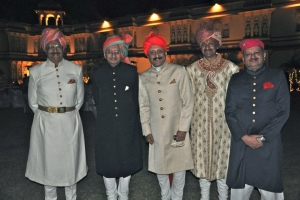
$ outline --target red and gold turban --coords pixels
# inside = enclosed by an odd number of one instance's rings
[[[240,47],[242,52],[246,49],[256,46],[258,46],[262,48],[263,50],[264,48],[264,44],[261,40],[257,39],[244,39],[246,40],[242,40],[239,44]]]
[[[122,38],[119,36],[112,36],[106,39],[103,45],[103,53],[105,53],[106,49],[111,46],[118,45],[120,49],[121,55],[122,61],[123,59],[125,63],[130,64],[132,64],[131,63],[128,57],[128,51],[129,43],[132,41],[133,37],[128,34],[122,34]]]
[[[149,54],[149,50],[152,45],[156,45],[161,47],[166,51],[167,51],[167,47],[165,39],[159,34],[153,33],[155,32],[150,32],[150,33],[146,38],[143,44],[144,52],[147,57]]]
[[[219,42],[215,44],[218,46],[221,46],[222,44],[222,37],[220,32],[215,30],[214,26],[214,22],[210,21],[206,21],[206,22],[200,24],[200,28],[198,28],[195,34],[196,39],[199,46],[204,41],[210,38],[214,38],[214,39]]]
[[[64,48],[66,48],[67,44],[66,45],[66,40],[64,35],[59,29],[45,28],[42,32],[40,45],[42,49],[46,52],[46,47],[49,42],[56,40],[58,40],[63,47]]]

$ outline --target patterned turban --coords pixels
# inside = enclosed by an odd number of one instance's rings
[[[143,44],[144,52],[147,57],[149,54],[149,50],[152,45],[156,45],[161,47],[166,51],[167,51],[167,47],[165,39],[159,34],[153,33],[155,32],[150,32],[150,33],[146,38]]]
[[[111,46],[118,45],[120,49],[121,55],[122,61],[123,59],[125,63],[130,64],[131,64],[131,62],[128,57],[128,51],[129,43],[132,41],[133,37],[128,34],[122,34],[122,37],[116,36],[112,36],[106,39],[103,45],[103,53],[105,53],[106,49]]]
[[[260,46],[263,50],[264,48],[264,44],[261,40],[255,39],[244,39],[246,40],[242,40],[239,44],[240,47],[242,52],[246,49],[256,46]]]
[[[197,29],[195,35],[198,45],[200,46],[201,43],[206,40],[210,38],[213,38],[219,42],[215,44],[218,46],[221,46],[222,44],[222,37],[220,32],[215,30],[214,27],[214,22],[210,21],[206,21],[206,22],[200,24],[200,28]]]
[[[61,45],[64,48],[66,48],[66,40],[64,35],[59,29],[45,28],[42,32],[40,45],[42,49],[46,52],[46,47],[49,42],[56,40],[58,40]]]

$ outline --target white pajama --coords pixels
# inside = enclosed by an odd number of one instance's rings
[[[57,200],[57,187],[55,186],[49,186],[45,185],[44,187],[45,191],[45,200]],[[75,183],[74,185],[68,186],[65,187],[65,192],[66,200],[76,200],[77,196],[76,192],[77,188],[77,186]]]
[[[185,183],[185,179],[186,171],[179,171],[181,172],[177,172],[173,173],[173,179],[172,186],[170,186],[169,175],[161,174],[157,174],[157,176],[161,190],[162,200],[171,200],[169,199],[176,200],[181,200],[183,197],[183,190]]]
[[[128,200],[129,189],[129,185],[131,177],[132,176],[123,177],[125,178],[121,177],[119,179],[119,184],[117,188],[116,178],[107,178],[103,176],[104,183],[106,188],[107,199],[110,200],[117,200],[119,195],[119,200]]]
[[[245,184],[245,188],[241,189],[231,189],[231,200],[238,200],[236,199],[243,200],[249,200],[250,197],[254,187],[250,185]],[[265,190],[260,189],[258,188],[259,191],[261,195],[261,200],[284,200],[284,194],[283,192],[279,193],[270,192]]]

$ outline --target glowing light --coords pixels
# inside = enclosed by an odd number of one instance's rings
[[[220,5],[216,3],[209,11],[210,12],[220,12],[224,11],[224,8]]]
[[[228,14],[221,14],[219,15],[214,15],[205,17],[203,17],[208,19],[209,18],[218,18],[230,15]]]
[[[161,19],[161,18],[158,14],[154,13],[150,16],[150,17],[148,21],[157,21]]]
[[[102,28],[107,28],[111,27],[111,24],[109,22],[105,21],[104,21],[101,27]]]
[[[296,4],[289,5],[282,7],[285,8],[289,8],[296,7],[300,6],[300,3],[296,3]]]

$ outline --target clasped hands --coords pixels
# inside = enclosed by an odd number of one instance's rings
[[[177,131],[176,136],[177,134],[176,141],[178,142],[183,141],[185,140],[186,132],[182,131]],[[146,137],[146,141],[150,143],[152,145],[154,143],[154,139],[152,134],[148,134]]]
[[[245,135],[241,138],[245,143],[246,145],[253,149],[255,149],[259,148],[263,146],[263,142],[262,142],[257,139],[264,136],[262,135]]]

